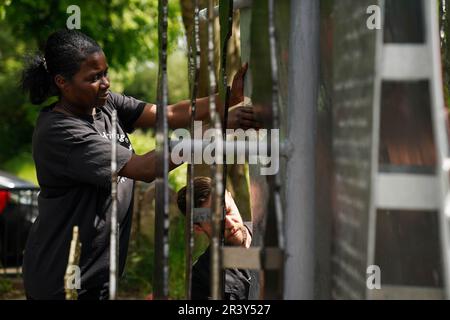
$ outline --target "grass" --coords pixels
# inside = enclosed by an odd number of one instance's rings
[[[13,288],[13,286],[11,280],[7,278],[0,278],[0,296],[2,296],[10,292]]]
[[[152,292],[152,287],[150,279],[151,279],[154,268],[154,248],[151,239],[144,235],[138,235],[130,241],[126,267],[125,269],[125,273],[119,284],[119,290],[118,295],[122,297],[129,297],[131,296],[138,299],[145,299],[146,296]]]
[[[119,286],[119,297],[128,297],[132,296],[138,299],[144,299],[150,295],[153,291],[154,262],[155,256],[154,245],[154,241],[147,236],[141,234],[136,236],[130,242],[129,252],[124,276],[121,280]],[[180,215],[175,217],[171,221],[169,236],[169,299],[185,299],[185,251],[184,228],[184,217]],[[208,243],[205,237],[200,236],[195,238],[195,244],[193,256],[194,262],[203,253]]]

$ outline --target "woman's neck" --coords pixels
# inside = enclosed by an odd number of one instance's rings
[[[60,99],[56,104],[55,107],[56,111],[59,111],[66,114],[77,116],[95,115],[95,109],[96,108],[92,107],[85,109],[75,107],[64,99]]]

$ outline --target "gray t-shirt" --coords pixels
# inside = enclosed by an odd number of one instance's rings
[[[117,142],[117,166],[120,171],[132,156],[133,151],[130,141],[126,133],[132,132],[134,123],[144,110],[145,102],[111,92],[104,106],[97,108],[94,116],[75,117],[52,111],[54,105],[44,108],[40,113],[33,136],[33,156],[36,167],[38,181],[41,189],[38,200],[39,215],[31,229],[26,246],[23,269],[25,289],[28,297],[35,299],[64,299],[64,275],[67,266],[73,227],[78,225],[81,248],[80,268],[81,272],[81,289],[85,290],[103,285],[109,281],[109,249],[111,193],[111,117],[114,108],[118,114]],[[120,224],[119,271],[122,275],[125,264],[131,225],[134,181],[124,177],[118,177],[118,220]]]

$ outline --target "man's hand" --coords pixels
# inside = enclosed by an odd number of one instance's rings
[[[251,128],[255,129],[259,129],[261,127],[260,123],[256,119],[252,107],[249,107],[241,105],[237,105],[229,109],[228,118],[227,128],[232,129],[238,129],[240,128],[246,130]]]
[[[230,106],[228,116],[228,121],[227,128],[234,129],[241,128],[245,130],[251,128],[259,129],[261,126],[259,122],[255,118],[252,107],[246,106],[243,105],[244,101],[244,86],[245,76],[248,69],[248,62],[241,67],[241,68],[236,74],[233,80],[230,97]]]
[[[248,63],[245,63],[239,70],[236,74],[233,79],[230,96],[230,106],[233,106],[238,104],[244,101],[244,88],[245,76],[248,69]]]

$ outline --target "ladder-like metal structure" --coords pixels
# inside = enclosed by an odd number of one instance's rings
[[[439,229],[434,231],[439,233],[441,252],[443,284],[442,288],[418,286],[382,285],[381,290],[373,290],[367,289],[366,294],[368,299],[450,298],[450,249],[449,226],[450,209],[449,172],[448,160],[449,154],[449,146],[447,130],[447,117],[444,104],[440,49],[439,22],[437,1],[420,0],[422,5],[424,39],[423,43],[386,43],[382,32],[378,32],[376,43],[377,51],[373,116],[372,171],[372,204],[370,209],[369,224],[368,265],[376,265],[377,223],[380,210],[397,210],[414,211],[437,212]],[[382,89],[387,82],[394,83],[409,83],[418,81],[424,81],[428,83],[430,101],[432,130],[436,154],[436,162],[435,169],[430,172],[419,172],[410,167],[403,170],[383,170],[379,163],[380,130],[383,126],[381,115],[383,106]],[[382,12],[385,12],[385,1],[381,1]],[[383,277],[383,268],[380,275]],[[402,126],[400,122],[396,125]]]

